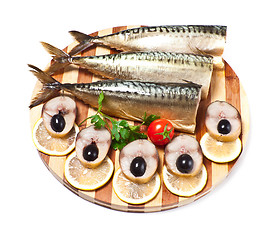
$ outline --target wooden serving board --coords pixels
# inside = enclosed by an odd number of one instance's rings
[[[239,158],[229,163],[220,164],[212,162],[204,157],[204,163],[208,172],[208,180],[204,189],[196,195],[189,198],[183,197],[179,197],[170,193],[162,182],[160,190],[156,197],[148,203],[139,205],[134,205],[128,204],[120,200],[114,192],[112,186],[112,177],[106,185],[94,191],[81,191],[71,186],[66,180],[64,176],[64,164],[67,156],[59,157],[49,156],[39,152],[39,154],[43,162],[50,171],[63,185],[82,198],[91,202],[116,210],[136,212],[152,212],[175,208],[181,206],[188,204],[200,198],[209,192],[225,179],[239,159]],[[242,134],[240,135],[243,145],[243,152],[245,147],[249,129],[249,110],[247,98],[238,77],[226,61],[224,61],[224,69],[214,69],[212,77],[210,90],[207,100],[201,101],[197,117],[197,125],[195,137],[199,141],[206,132],[204,121],[205,112],[208,104],[216,100],[224,100],[236,107],[241,114],[242,120]],[[102,80],[86,70],[73,66],[69,66],[52,76],[57,80],[64,83],[89,83],[93,81]],[[77,99],[78,113],[76,123],[79,123],[87,117],[93,115],[95,111]],[[98,55],[115,53],[118,51],[99,46],[96,46],[82,52],[80,56]],[[30,120],[32,130],[36,122],[41,116],[42,104],[30,110]],[[98,32],[92,33],[91,36],[100,36],[139,26],[125,26],[106,29]],[[115,172],[119,167],[119,151],[115,151],[111,149],[108,154],[115,166]],[[41,83],[37,81],[32,97],[37,94],[41,87]],[[158,148],[160,159],[163,165],[164,157],[164,148]],[[63,50],[69,52],[78,42],[74,42]],[[79,128],[81,129],[91,124],[88,122]],[[159,170],[161,174],[161,166]]]

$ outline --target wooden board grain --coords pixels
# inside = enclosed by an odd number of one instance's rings
[[[63,185],[82,198],[96,204],[113,209],[122,211],[141,212],[152,212],[170,209],[182,206],[193,202],[208,193],[226,178],[233,168],[235,164],[239,161],[239,157],[235,160],[229,163],[220,164],[211,162],[204,157],[204,163],[208,172],[208,180],[204,189],[196,195],[189,198],[179,197],[170,193],[162,182],[160,190],[156,197],[148,203],[137,205],[128,204],[120,200],[114,192],[112,186],[112,179],[104,186],[94,191],[81,191],[71,186],[66,180],[64,176],[64,163],[67,157],[54,157],[38,152],[43,162],[49,170]],[[228,63],[224,60],[224,68],[220,69],[214,69],[209,94],[206,100],[201,101],[197,117],[197,124],[195,137],[199,141],[206,131],[204,123],[205,112],[208,105],[215,100],[223,100],[228,102],[235,106],[241,114],[242,118],[242,134],[240,135],[243,145],[243,152],[245,148],[249,129],[249,108],[246,94],[238,77]],[[69,66],[52,76],[60,82],[67,83],[88,83],[102,79],[85,70],[74,66]],[[77,100],[78,113],[76,123],[79,123],[88,116],[94,114],[95,110],[82,103],[82,101]],[[109,54],[118,52],[116,50],[99,46],[95,46],[84,51],[79,55],[83,56]],[[41,117],[42,104],[30,110],[30,125],[32,130],[37,120]],[[137,26],[124,26],[120,27],[115,27],[92,33],[91,36],[100,36]],[[115,172],[119,167],[119,151],[110,150],[108,154],[115,166]],[[158,151],[162,165],[164,160],[164,148],[158,148]],[[36,95],[41,87],[41,83],[37,82],[34,89],[32,97]],[[68,53],[78,42],[74,42],[64,49]],[[91,124],[88,120],[87,123],[83,124],[80,128],[81,129]],[[161,175],[161,166],[159,171]]]

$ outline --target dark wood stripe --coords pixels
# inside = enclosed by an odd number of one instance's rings
[[[231,104],[238,109],[239,112],[241,112],[241,105],[240,100],[241,102],[240,95],[240,84],[238,76],[235,73],[230,66],[230,65],[225,62],[225,76],[226,94],[226,101]]]
[[[95,190],[95,198],[97,201],[101,201],[106,202],[106,203],[111,205],[112,193],[113,190],[112,185],[112,176],[111,178],[104,186],[100,188]]]
[[[113,174],[111,178],[103,187],[95,190],[95,198],[96,200],[101,202],[101,201],[106,203],[107,206],[107,204],[111,206],[112,196],[113,189],[112,184]],[[115,164],[115,152],[114,150],[110,150],[110,151],[108,154],[109,158],[110,157],[114,164]],[[90,55],[96,55],[96,50],[94,47],[94,52],[89,52]],[[111,54],[111,49],[110,52]],[[87,56],[89,56],[88,54]],[[99,36],[99,33],[98,34]]]
[[[113,163],[114,165],[116,161],[116,151],[113,149],[111,147],[108,153],[108,157],[109,156]]]
[[[211,102],[211,92],[210,89],[207,98],[201,101],[200,104],[197,115],[196,135],[196,138],[199,143],[202,137],[207,131],[206,132],[205,122],[205,118],[206,110],[208,106]],[[212,162],[209,160],[204,156],[203,158],[203,162],[207,170],[208,176],[208,178],[207,183],[205,187],[199,194],[204,194],[202,193],[209,191],[212,186]]]
[[[44,163],[48,168],[49,166],[49,162],[50,156],[43,153],[39,151],[38,152],[39,154]]]
[[[114,27],[112,28],[112,32],[113,34],[127,29],[127,26],[120,26],[118,27]],[[121,52],[115,49],[110,48],[112,49],[110,49],[110,54],[116,54]]]
[[[237,158],[233,161],[228,163],[228,175],[229,173],[232,169],[236,163],[239,157]]]
[[[119,26],[117,27],[113,27],[112,29],[112,33],[116,33],[127,29],[127,26]]]
[[[161,184],[162,194],[162,208],[164,208],[168,206],[175,206],[177,205],[179,201],[179,197],[173,194],[168,190],[163,182],[163,179],[162,182],[162,186]]]
[[[113,188],[112,181],[114,173],[113,174],[111,178],[102,188],[95,190],[95,199],[99,201],[100,202],[104,202],[107,206],[107,204],[111,206],[112,204],[112,196]],[[116,155],[116,151],[111,148],[108,153],[108,155],[112,161],[115,167]]]
[[[76,103],[78,112],[77,113],[76,123],[78,124],[88,117],[88,114],[89,106],[84,104],[82,101],[76,98]],[[79,68],[77,83],[90,83],[92,82],[93,74],[89,72],[85,69]],[[81,51],[81,56],[88,56],[95,55],[96,50],[95,47],[94,48],[90,48],[82,52]],[[81,129],[85,127],[86,127],[86,123],[85,123],[79,128]],[[96,33],[94,34],[92,34],[92,36],[96,36],[98,34]]]
[[[179,197],[173,194],[168,190],[163,181],[162,173],[164,164],[164,147],[160,146],[158,147],[157,148],[159,153],[160,163],[158,169],[159,175],[160,173],[161,181],[161,187],[160,191],[162,191],[162,208],[168,208],[166,207],[172,205],[174,206],[178,204],[179,202]]]
[[[240,88],[240,82],[238,77],[236,74],[227,62],[225,62],[225,76],[226,96],[226,101],[232,105],[241,113],[241,107]],[[228,171],[230,172],[236,162],[237,159],[233,161],[229,163],[228,164]],[[242,139],[242,137],[240,134],[240,139]]]

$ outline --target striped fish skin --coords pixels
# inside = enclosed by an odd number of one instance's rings
[[[165,52],[137,52],[133,53],[122,53],[102,56],[80,57],[71,57],[71,62],[85,68],[96,74],[112,79],[134,80],[147,81],[172,82],[184,82],[184,80],[193,82],[202,85],[202,98],[205,99],[208,94],[213,67],[213,61],[212,57],[199,55]]]
[[[160,51],[171,52],[186,53],[205,54],[215,56],[217,57],[222,56],[226,40],[226,35],[227,27],[218,25],[170,25],[166,26],[155,26],[134,28],[125,30],[115,33],[99,37],[89,37],[78,32],[74,31],[69,32],[81,43],[70,52],[75,55],[78,51],[83,50],[89,46],[95,44],[99,44],[125,51]]]
[[[173,82],[181,83],[185,81],[193,82],[202,86],[202,98],[205,99],[208,95],[213,67],[213,57],[201,55],[180,53],[164,52],[128,52],[96,56],[85,56],[87,57],[72,56],[62,51],[47,43],[42,43],[46,50],[52,55],[55,62],[48,68],[47,72],[50,74],[54,73],[58,69],[65,66],[65,64],[74,64],[85,68],[94,73],[110,79],[135,80],[146,81]]]
[[[196,125],[196,117],[201,95],[200,86],[192,83],[172,84],[166,83],[142,82],[123,80],[105,80],[87,84],[62,84],[60,89],[69,92],[79,99],[97,109],[97,100],[101,91],[103,91],[105,98],[102,104],[102,111],[110,115],[126,119],[138,121],[142,121],[145,111],[147,115],[154,114],[170,120],[176,129],[185,132],[194,133]]]
[[[176,129],[185,132],[194,133],[196,125],[196,117],[199,104],[201,97],[201,86],[193,83],[166,83],[144,82],[121,80],[105,80],[89,83],[77,83],[73,84],[67,83],[62,84],[49,75],[33,65],[29,65],[31,71],[43,85],[42,89],[38,93],[33,99],[29,107],[32,108],[51,99],[51,97],[56,96],[59,91],[68,92],[85,103],[95,108],[98,108],[98,97],[102,90],[105,97],[102,103],[102,111],[109,115],[131,120],[141,121],[145,113],[148,115],[154,114],[171,121]]]

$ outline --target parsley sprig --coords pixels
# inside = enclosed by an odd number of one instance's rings
[[[103,100],[104,100],[104,92],[100,92],[98,99],[98,108],[96,114],[89,117],[82,121],[79,126],[89,119],[91,119],[91,123],[94,124],[95,128],[99,129],[102,127],[107,127],[110,131],[112,137],[112,141],[111,145],[113,149],[117,150],[117,149],[121,150],[124,146],[133,141],[139,139],[147,139],[147,135],[139,131],[142,125],[149,125],[153,121],[160,118],[159,116],[153,115],[146,116],[146,112],[143,117],[143,122],[139,125],[132,126],[128,124],[127,120],[121,120],[117,121],[117,120],[101,112]],[[113,125],[110,128],[109,122]]]

